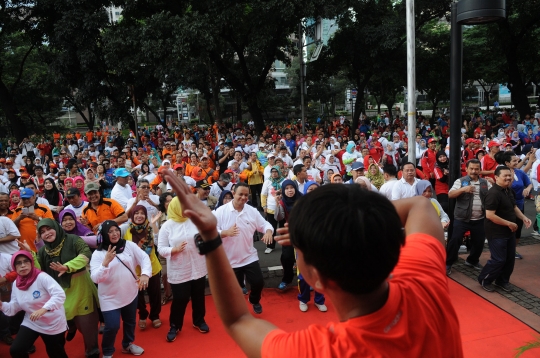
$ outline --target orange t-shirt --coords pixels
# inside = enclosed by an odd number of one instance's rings
[[[389,280],[389,296],[385,306],[372,314],[351,319],[345,322],[330,323],[326,326],[312,325],[305,330],[288,333],[281,330],[275,330],[268,334],[264,340],[261,352],[261,357],[341,357],[447,357],[455,358],[463,357],[462,346],[458,319],[450,299],[445,271],[445,249],[435,238],[424,234],[413,234],[406,237],[406,244],[401,253],[399,261]]]
[[[58,133],[53,133],[53,138],[55,143],[56,142],[60,140],[60,134]]]
[[[37,235],[37,226],[38,222],[30,218],[23,218],[19,223],[18,228],[21,235],[19,240],[22,242],[26,241],[30,247],[32,251],[37,252],[35,242]],[[34,212],[40,219],[47,218],[54,219],[53,215],[50,209],[44,206],[35,203],[34,208]],[[19,217],[22,213],[22,207],[17,207],[13,212],[11,218],[13,221]]]
[[[86,132],[86,134],[87,142],[90,143],[92,142],[94,137],[94,133],[90,131]]]

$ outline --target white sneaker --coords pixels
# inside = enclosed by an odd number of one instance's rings
[[[144,353],[144,349],[132,343],[126,348],[122,348],[122,353],[131,354],[137,356],[138,356]]]
[[[274,249],[270,248],[266,248],[264,253],[267,254],[271,253],[271,251],[272,253]]]
[[[299,307],[302,312],[306,312],[308,309],[308,305],[306,303],[300,302],[299,305]]]
[[[328,309],[326,305],[322,304],[320,305],[315,303],[315,306],[322,312],[326,312]]]

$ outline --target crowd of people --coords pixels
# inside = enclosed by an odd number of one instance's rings
[[[237,124],[168,128],[160,125],[124,135],[115,128],[104,127],[88,132],[53,133],[53,140],[35,137],[16,144],[9,141],[0,163],[0,339],[10,346],[11,357],[25,357],[35,349],[33,342],[41,336],[49,357],[65,357],[65,343],[81,332],[86,357],[112,357],[121,320],[123,325],[122,352],[140,356],[145,349],[135,344],[135,329],[146,330],[148,321],[155,330],[162,326],[161,307],[172,300],[165,341],[174,342],[183,326],[186,307],[191,299],[193,327],[205,334],[211,330],[205,320],[205,288],[208,277],[217,309],[229,332],[247,354],[261,349],[274,357],[289,344],[295,347],[291,352],[314,349],[307,342],[328,339],[325,332],[309,330],[306,336],[288,335],[263,321],[241,320],[248,312],[240,304],[243,293],[255,314],[262,314],[264,281],[254,240],[264,241],[268,255],[281,243],[282,281],[277,288],[284,291],[294,284],[298,287],[298,308],[307,312],[313,289],[315,308],[326,313],[325,295],[334,302],[345,330],[348,322],[397,302],[397,295],[419,294],[404,288],[412,270],[438,299],[433,305],[450,300],[444,287],[463,243],[471,249],[464,264],[479,270],[478,282],[486,291],[511,290],[510,277],[516,260],[523,257],[515,250],[523,228],[533,224],[524,212],[524,203],[538,187],[540,158],[539,114],[519,121],[507,111],[498,112],[476,113],[462,123],[462,142],[462,178],[449,183],[449,119],[443,114],[431,121],[419,116],[415,133],[408,133],[406,121],[386,113],[371,121],[364,116],[356,129],[343,117],[301,128],[299,123],[270,124],[259,134],[252,125]],[[433,342],[409,347],[412,352],[454,357],[462,355],[456,316],[452,309],[437,318],[419,307],[407,307],[447,327],[437,338],[397,316],[388,328],[422,330],[426,341],[454,342],[453,350],[442,352]],[[370,329],[367,322],[351,335],[361,344],[356,352],[385,349],[383,337],[375,337],[369,345],[361,333]],[[327,355],[315,351],[307,356],[345,356],[340,345],[328,342]],[[492,254],[484,267],[479,260],[486,238]],[[418,267],[441,267],[441,275],[420,273]],[[415,150],[417,162],[408,162],[408,150]],[[455,211],[448,216],[450,198],[456,200]],[[443,231],[452,227],[452,233],[445,244]],[[412,135],[415,140],[413,149],[407,144]],[[400,293],[387,292],[393,284]],[[376,230],[377,240],[367,238]]]

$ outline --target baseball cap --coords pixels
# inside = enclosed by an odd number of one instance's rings
[[[6,159],[4,158],[0,158],[0,163],[5,163],[6,161]]]
[[[130,173],[127,169],[123,168],[119,168],[114,171],[114,176],[117,177],[127,177],[131,174]]]
[[[25,199],[26,199],[30,198],[34,196],[34,192],[33,190],[28,188],[24,188],[20,193],[20,198]]]
[[[31,177],[30,176],[28,173],[23,173],[22,175],[21,173],[21,178],[27,179]]]
[[[263,143],[259,143],[259,147],[263,147],[266,145]]]
[[[8,164],[12,164],[13,163],[12,160],[8,159],[7,159],[5,163]]]
[[[500,146],[500,144],[496,141],[490,141],[488,145],[488,148],[497,147],[495,146]]]
[[[84,192],[87,194],[92,191],[99,191],[100,187],[101,186],[97,183],[93,182],[89,182],[85,185],[84,190]]]
[[[204,189],[210,187],[210,186],[206,180],[201,180],[196,182],[196,186],[194,187],[198,188],[202,188]]]
[[[274,157],[275,159],[275,154],[274,153],[270,153],[267,155],[267,159],[268,158]]]
[[[475,139],[471,138],[469,138],[465,140],[466,145],[467,144],[475,142]]]
[[[352,170],[365,169],[364,164],[361,162],[353,162],[351,166]]]
[[[184,168],[184,164],[182,163],[178,163],[177,165],[176,163],[173,169],[176,170],[182,168]]]
[[[72,197],[78,195],[80,196],[81,194],[78,188],[74,188],[72,187],[71,189],[70,187],[66,193],[66,197]]]
[[[428,140],[428,143],[436,143],[437,141],[437,139],[433,138],[432,138]]]

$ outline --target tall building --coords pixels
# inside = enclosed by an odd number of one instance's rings
[[[121,8],[123,7],[112,6],[108,6],[110,7],[106,7],[107,15],[108,13],[109,20],[111,23],[116,22],[121,18],[123,9]]]

